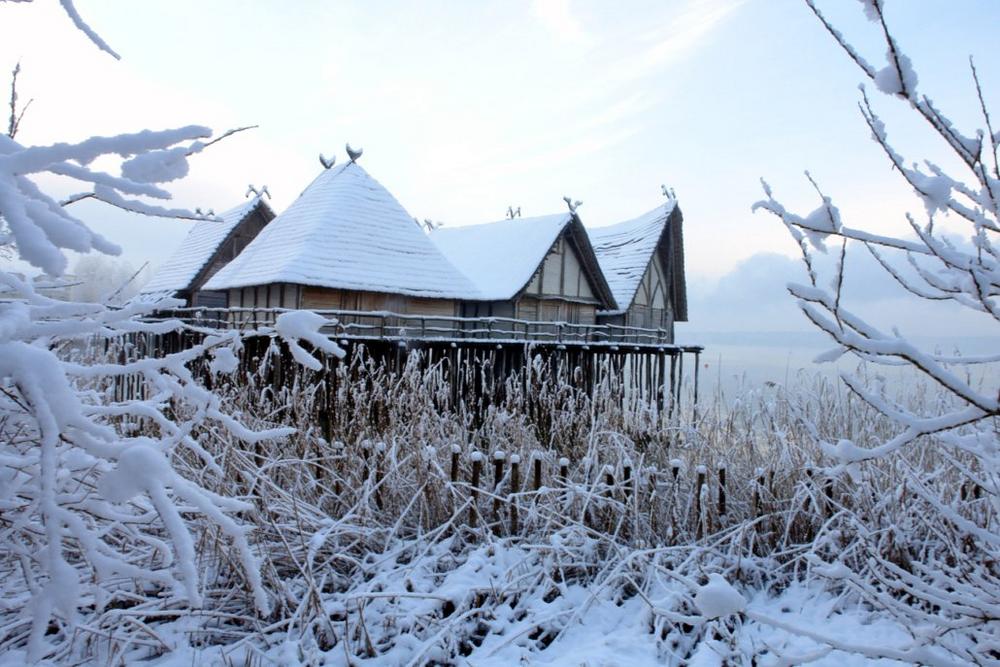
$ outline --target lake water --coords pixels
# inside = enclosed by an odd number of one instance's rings
[[[700,389],[703,396],[711,395],[720,388],[728,394],[740,388],[759,386],[767,382],[789,385],[802,373],[836,375],[843,370],[852,370],[858,367],[859,359],[846,354],[834,363],[816,364],[813,359],[835,347],[825,335],[812,332],[694,332],[678,331],[679,344],[704,345],[699,371]],[[922,350],[954,355],[958,349],[964,356],[1000,354],[1000,339],[989,337],[958,337],[948,338],[916,338],[910,341]],[[953,371],[969,379],[974,386],[1000,384],[1000,363],[977,365]],[[913,376],[912,370],[881,366],[879,372],[890,380]],[[690,386],[692,369],[685,368],[685,385]]]

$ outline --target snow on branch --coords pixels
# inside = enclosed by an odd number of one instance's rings
[[[121,59],[120,55],[113,50],[82,18],[76,9],[72,0],[59,0],[62,7],[77,28],[81,31],[101,50],[106,52],[117,60]]]
[[[899,503],[921,502],[929,522],[962,535],[976,546],[979,561],[1000,558],[1000,542],[982,522],[989,512],[966,515],[956,509],[948,486],[936,483],[939,479],[959,480],[963,497],[969,487],[983,493],[994,513],[1000,506],[997,476],[1000,471],[1000,439],[996,427],[1000,405],[995,369],[974,382],[967,371],[972,364],[1000,364],[1000,354],[973,356],[926,351],[895,329],[886,334],[840,303],[844,249],[849,242],[862,242],[883,269],[916,302],[930,309],[944,302],[983,317],[986,325],[1000,325],[1000,226],[998,144],[976,69],[969,61],[984,127],[971,138],[958,131],[948,117],[926,96],[917,92],[918,75],[889,27],[881,0],[863,0],[865,16],[878,27],[886,52],[886,66],[871,66],[810,0],[804,0],[829,33],[878,91],[905,100],[941,141],[942,148],[969,169],[964,178],[947,173],[936,158],[912,163],[890,140],[888,131],[863,86],[858,108],[874,142],[905,181],[926,218],[919,223],[913,214],[900,215],[911,235],[880,235],[843,224],[832,201],[816,188],[822,204],[805,216],[788,210],[764,182],[764,198],[752,207],[778,217],[799,245],[810,277],[809,285],[789,284],[788,289],[809,321],[833,340],[837,348],[818,359],[827,362],[849,352],[876,369],[839,375],[848,390],[889,424],[892,430],[863,442],[840,436],[834,444],[816,437],[820,449],[833,464],[828,472],[860,482],[876,463],[900,467]],[[865,540],[855,547],[877,579],[822,564],[820,572],[836,572],[875,605],[912,625],[929,624],[910,647],[893,650],[847,642],[750,611],[745,616],[840,650],[871,657],[885,657],[928,664],[961,664],[973,654],[951,648],[944,652],[947,621],[923,609],[944,609],[944,600],[968,584],[960,566],[920,563],[917,558],[902,565],[878,553],[878,547]],[[935,395],[919,411],[889,398],[888,384],[877,371],[879,365],[907,368],[932,383]],[[988,611],[951,604],[949,611],[974,633],[989,634],[988,620],[997,618],[988,602]],[[813,250],[823,252],[830,237],[841,240],[841,261],[834,264],[832,280],[824,280],[823,268],[813,260]],[[943,235],[934,224],[941,215],[966,225],[968,243],[957,243]],[[994,576],[979,576],[975,595],[1000,601],[1000,589]],[[922,448],[941,458],[934,468],[908,467],[908,456]],[[865,530],[871,517],[849,515],[851,528]],[[886,593],[885,587],[906,591],[907,601]]]

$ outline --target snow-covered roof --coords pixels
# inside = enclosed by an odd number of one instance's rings
[[[508,300],[526,286],[560,234],[573,219],[572,213],[566,213],[527,218],[518,218],[489,223],[437,229],[431,233],[431,239],[446,257],[475,284],[482,300]]]
[[[665,203],[637,218],[613,225],[588,229],[588,233],[602,270],[620,310],[626,310],[630,306],[670,217],[676,206],[676,200],[670,199]]]
[[[140,292],[144,295],[172,295],[178,291],[190,289],[193,282],[231,232],[259,206],[268,206],[257,196],[221,214],[221,221],[200,221],[193,226],[179,247],[165,263],[161,265]]]
[[[437,298],[476,298],[477,291],[473,284],[452,265],[392,195],[357,163],[349,163],[323,171],[288,209],[280,214],[233,260],[207,282],[205,288],[214,290],[275,283],[286,283]]]

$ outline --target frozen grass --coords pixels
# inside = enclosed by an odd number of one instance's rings
[[[790,387],[764,386],[704,402],[696,425],[690,411],[670,417],[636,401],[621,401],[622,389],[609,378],[589,397],[559,380],[559,370],[536,365],[530,383],[511,379],[504,401],[477,415],[473,405],[452,404],[445,370],[412,363],[398,375],[355,358],[335,367],[337,391],[326,397],[310,371],[275,391],[267,362],[254,372],[216,378],[216,389],[250,426],[294,425],[299,433],[280,445],[242,449],[216,429],[196,433],[199,444],[214,456],[222,473],[193,458],[175,461],[182,473],[214,492],[247,500],[254,509],[245,513],[273,605],[271,617],[258,618],[227,543],[195,514],[186,517],[198,535],[196,550],[205,593],[200,611],[168,592],[138,588],[126,578],[107,583],[105,600],[81,600],[77,630],[63,639],[62,659],[94,659],[109,664],[167,654],[243,664],[435,664],[510,664],[520,659],[558,664],[602,649],[621,664],[674,663],[711,656],[745,662],[838,648],[866,658],[916,656],[931,664],[958,664],[997,656],[997,544],[982,536],[996,532],[996,506],[969,460],[947,454],[928,438],[902,457],[868,463],[854,472],[828,468],[815,443],[845,437],[862,444],[886,439],[892,425],[840,386],[820,376],[800,376]],[[721,573],[753,602],[745,614],[710,620],[700,616],[692,600],[709,573]],[[797,589],[825,601],[802,613],[844,620],[817,639],[815,621],[774,612]],[[891,640],[850,643],[843,629],[867,614],[875,616]],[[5,601],[25,593],[18,558],[7,552],[0,561]],[[23,647],[13,608],[0,611],[0,651]],[[918,412],[938,398],[919,383],[900,390],[897,399]],[[725,512],[720,501],[720,468],[725,468]],[[938,504],[954,509],[954,519],[943,521]],[[538,489],[534,480],[536,458],[543,472]],[[151,428],[133,420],[128,429]]]

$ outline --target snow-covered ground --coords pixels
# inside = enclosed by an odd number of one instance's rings
[[[833,595],[820,580],[792,584],[779,591],[733,589],[715,574],[706,585],[690,590],[683,578],[660,577],[657,584],[627,598],[609,584],[614,578],[610,571],[586,585],[569,584],[547,591],[546,561],[537,550],[500,542],[475,548],[449,570],[438,572],[443,558],[455,545],[447,541],[414,561],[400,565],[398,557],[415,543],[372,559],[373,576],[342,593],[325,598],[323,604],[336,645],[320,647],[314,637],[295,628],[274,630],[239,641],[205,646],[206,628],[215,625],[212,614],[190,613],[179,620],[145,626],[146,637],[170,647],[171,652],[149,659],[163,650],[128,646],[115,655],[128,663],[162,667],[188,667],[192,665],[279,665],[283,666],[453,664],[492,667],[515,665],[546,665],[650,667],[672,664],[706,667],[730,664],[787,665],[807,663],[823,667],[906,664],[842,651],[802,635],[814,632],[847,645],[904,650],[913,642],[909,629],[846,594]],[[13,650],[0,658],[0,667],[25,665],[25,652]],[[378,656],[358,656],[358,643],[371,642]],[[693,592],[696,607],[682,612]],[[730,615],[745,601],[745,614]],[[772,624],[748,616],[773,618]]]

